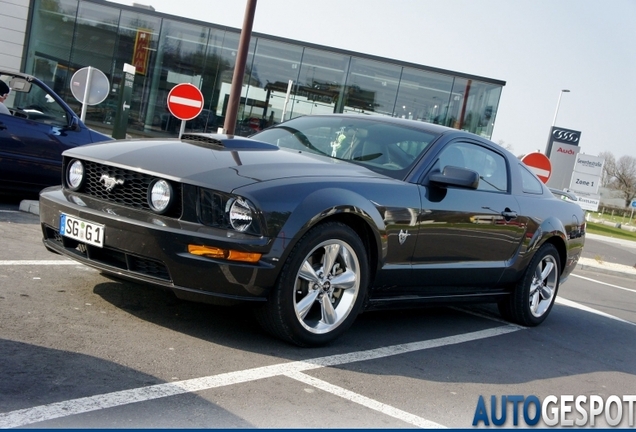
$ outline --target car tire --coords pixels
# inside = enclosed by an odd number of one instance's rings
[[[518,283],[508,299],[502,301],[498,304],[501,315],[508,320],[524,326],[531,327],[541,324],[548,316],[554,304],[559,286],[559,280],[561,271],[558,251],[553,244],[544,244],[533,257],[522,278]]]
[[[284,265],[276,286],[272,291],[267,302],[256,310],[256,318],[264,329],[275,336],[300,346],[320,346],[333,341],[349,328],[359,313],[365,299],[368,281],[368,260],[363,242],[353,229],[340,222],[328,222],[312,228],[300,239],[291,252]]]

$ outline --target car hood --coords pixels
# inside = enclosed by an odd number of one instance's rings
[[[88,160],[99,163],[138,171],[168,179],[229,192],[237,188],[258,182],[295,177],[379,177],[380,175],[362,166],[307,152],[295,150],[281,149],[272,145],[244,138],[237,139],[243,145],[213,146],[172,139],[120,140],[78,147],[65,151],[63,156]]]

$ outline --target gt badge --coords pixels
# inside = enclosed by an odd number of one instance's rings
[[[398,238],[400,245],[404,244],[408,236],[412,235],[407,232],[409,231],[400,230],[400,232],[398,236]]]

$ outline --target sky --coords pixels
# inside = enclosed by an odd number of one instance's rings
[[[491,140],[509,148],[518,156],[537,151],[544,152],[557,107],[556,126],[581,131],[580,152],[593,156],[608,150],[617,159],[624,155],[636,157],[636,134],[628,133],[631,126],[636,126],[636,0],[258,0],[252,31],[260,33],[505,81]],[[241,29],[248,0],[134,0],[139,4],[150,5],[160,12]],[[110,0],[132,6],[133,0]]]

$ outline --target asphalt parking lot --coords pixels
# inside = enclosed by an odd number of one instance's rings
[[[529,330],[503,322],[493,306],[449,307],[365,313],[343,337],[327,347],[308,349],[293,347],[263,333],[245,308],[222,308],[179,301],[162,290],[106,278],[98,272],[47,252],[41,244],[39,222],[34,208],[20,208],[17,202],[0,202],[0,351],[0,427],[83,428],[357,428],[472,427],[480,395],[490,404],[491,396],[516,395],[544,398],[550,395],[599,395],[604,398],[633,394],[636,387],[636,348],[634,344],[636,313],[635,247],[589,236],[583,261],[560,291],[555,308],[545,324]],[[607,418],[599,414],[595,426],[607,426]],[[510,408],[504,426],[514,426]],[[626,415],[620,426],[629,426]],[[576,418],[574,411],[565,417]]]

